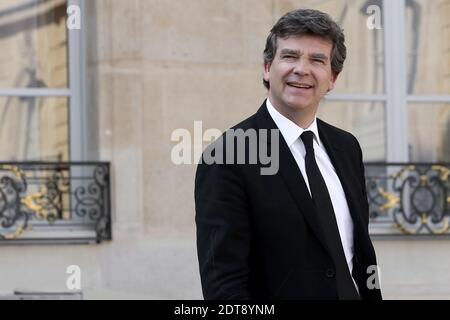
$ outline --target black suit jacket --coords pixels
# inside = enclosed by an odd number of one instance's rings
[[[195,194],[198,256],[204,299],[336,299],[337,295],[334,264],[326,246],[314,206],[301,173],[283,137],[279,132],[279,171],[274,175],[261,175],[262,164],[210,164],[202,163],[198,165],[195,182]],[[367,280],[373,284],[374,272],[367,273],[368,266],[377,264],[374,250],[368,232],[368,208],[361,148],[353,135],[317,119],[319,135],[335,168],[345,192],[354,225],[354,245],[355,251],[353,276],[356,280],[362,299],[381,299],[381,292],[377,289],[370,290],[366,285]],[[264,103],[255,114],[231,129],[278,129]],[[217,148],[219,142],[225,149],[231,143],[223,136],[207,148]],[[270,149],[270,137],[261,141]]]

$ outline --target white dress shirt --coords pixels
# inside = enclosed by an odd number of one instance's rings
[[[309,130],[314,133],[313,147],[317,164],[326,183],[336,217],[339,232],[347,263],[351,275],[353,268],[354,243],[353,240],[353,223],[344,191],[338,176],[324,146],[321,142],[317,126],[317,120],[315,116],[313,123],[307,128],[303,129],[277,111],[268,98],[266,102],[268,111],[279,129],[291,152],[295,159],[311,195],[311,192],[305,166],[305,158],[306,152],[304,144],[300,137],[303,132]]]

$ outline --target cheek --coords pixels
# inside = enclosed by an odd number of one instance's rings
[[[275,84],[276,83],[279,87],[280,86],[283,84],[284,80],[284,74],[280,71],[282,70],[275,70],[275,72],[271,72],[271,78]]]
[[[287,77],[290,73],[292,73],[293,68],[291,65],[283,63],[282,63],[278,65],[277,66],[274,71],[274,75],[278,78],[276,79],[282,80]]]
[[[322,71],[324,72],[320,75],[322,80],[321,79],[322,86],[326,86],[328,88],[333,85],[333,78],[328,72]]]

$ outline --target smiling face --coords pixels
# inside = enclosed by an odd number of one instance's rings
[[[331,70],[331,59],[332,43],[326,39],[319,36],[304,34],[306,35],[293,36],[283,39],[278,39],[277,44],[277,49],[274,60],[264,65],[264,79],[270,83],[269,94],[269,99],[279,112],[292,119],[301,116],[311,121],[316,113],[320,101],[327,92],[333,89],[335,81],[337,77]]]

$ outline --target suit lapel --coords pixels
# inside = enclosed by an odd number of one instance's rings
[[[358,196],[356,193],[356,189],[351,187],[354,183],[351,182],[348,174],[343,174],[346,172],[350,172],[351,168],[346,168],[346,162],[347,153],[341,146],[342,142],[336,141],[336,137],[329,132],[323,122],[319,119],[317,119],[318,127],[320,138],[326,149],[329,157],[335,169],[343,188],[352,218],[354,226],[354,232],[355,236],[359,236],[359,232],[365,230],[363,226],[363,221],[358,213],[357,202],[356,200]]]
[[[286,185],[289,192],[295,201],[300,211],[304,216],[311,229],[326,250],[328,250],[321,226],[320,226],[316,211],[305,182],[296,162],[292,154],[281,133],[279,135],[279,173]],[[257,113],[257,118],[259,129],[278,129],[275,123],[267,110],[265,103],[264,103]],[[269,138],[267,142],[268,146],[268,150],[270,150],[271,139]]]

